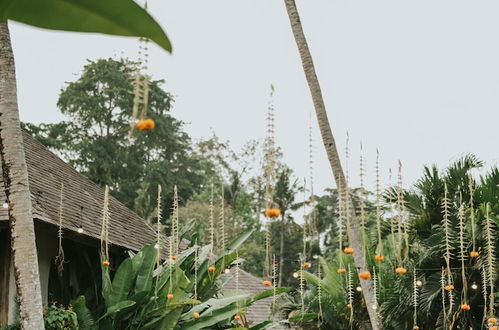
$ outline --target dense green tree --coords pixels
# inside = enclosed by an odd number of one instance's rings
[[[192,151],[190,138],[182,129],[183,123],[169,115],[173,100],[172,96],[161,88],[162,80],[151,80],[149,84],[149,104],[147,116],[155,121],[156,129],[149,131],[131,130],[133,96],[132,77],[138,65],[127,60],[101,59],[96,61],[89,61],[76,81],[68,83],[62,90],[57,104],[61,112],[68,120],[53,124],[25,124],[24,128],[47,146],[62,155],[73,166],[93,181],[101,185],[109,185],[113,195],[144,217],[150,217],[155,207],[155,198],[158,184],[162,184],[163,190],[164,214],[168,214],[172,201],[173,186],[178,185],[180,203],[184,203],[191,196],[202,188],[206,177],[212,170],[212,164]]]

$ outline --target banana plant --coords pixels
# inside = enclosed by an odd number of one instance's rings
[[[237,315],[244,315],[244,311],[256,301],[266,298],[274,294],[274,290],[267,290],[253,297],[243,291],[221,292],[219,276],[223,273],[227,266],[240,261],[236,259],[241,246],[253,232],[249,231],[242,234],[228,245],[227,249],[214,258],[210,253],[211,249],[209,245],[201,247],[192,244],[173,260],[167,260],[157,265],[157,251],[154,244],[147,245],[136,254],[132,253],[118,267],[112,277],[108,267],[102,266],[102,294],[105,307],[102,312],[85,304],[85,298],[82,296],[72,301],[73,308],[77,315],[81,329],[171,329],[192,330],[213,327],[221,323],[230,326],[239,324],[233,318]],[[272,324],[268,321],[248,329],[264,329]],[[276,293],[288,292],[288,288],[277,288]]]

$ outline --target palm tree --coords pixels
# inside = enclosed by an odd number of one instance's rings
[[[319,82],[317,77],[309,48],[305,37],[296,5],[295,0],[284,0],[293,33],[300,55],[303,67],[312,97],[315,109],[316,115],[322,138],[331,167],[336,184],[340,191],[346,191],[347,186],[340,159],[327,115]],[[350,227],[347,231],[350,243],[354,248],[355,252],[354,254],[355,266],[360,269],[368,269],[363,251],[363,245],[358,224],[355,220],[355,211],[352,200],[349,198],[348,203],[350,203]],[[374,330],[379,329],[378,321],[376,315],[376,301],[374,298],[373,286],[371,281],[362,281],[362,285],[363,293],[372,326]]]
[[[26,162],[24,153],[17,100],[16,81],[14,59],[7,22],[0,22],[0,148],[4,187],[9,209],[9,215],[11,231],[11,246],[16,276],[16,284],[20,307],[20,318],[23,329],[44,329],[43,312],[35,235]]]

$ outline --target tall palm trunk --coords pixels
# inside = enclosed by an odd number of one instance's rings
[[[317,119],[323,141],[337,187],[339,191],[346,191],[346,180],[341,165],[339,156],[327,115],[319,82],[317,77],[309,48],[305,37],[296,5],[294,0],[284,0],[294,37],[298,48],[306,78],[309,86],[313,101]],[[347,202],[350,204],[350,228],[346,228],[350,244],[354,249],[354,261],[357,268],[361,270],[368,270],[363,251],[363,244],[360,233],[359,226],[355,220],[355,209],[353,206],[353,202],[350,197]],[[374,306],[376,302],[372,283],[372,281],[361,281],[362,290],[371,322],[372,328],[376,330],[380,328],[378,320]]]
[[[0,22],[0,151],[6,197],[9,204],[9,215],[11,231],[11,245],[16,276],[17,291],[20,305],[20,320],[23,329],[44,329],[43,312],[35,235],[26,162],[22,139],[17,101],[16,81],[14,59],[7,22]]]

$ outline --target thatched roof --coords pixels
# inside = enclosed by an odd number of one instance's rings
[[[273,297],[269,297],[258,301],[252,304],[247,310],[246,317],[251,326],[255,325],[268,320],[278,321],[283,319],[284,317],[278,314],[272,316],[272,310]],[[263,280],[241,269],[239,271],[239,290],[246,292],[253,296],[261,292],[270,289],[262,284]],[[223,287],[221,291],[233,291],[237,289],[237,284],[233,273],[234,269],[233,267],[230,275],[223,275],[223,278],[231,277]],[[286,329],[284,326],[277,324],[271,328],[277,330]]]
[[[23,141],[26,157],[33,210],[33,215],[36,220],[58,226],[59,220],[60,192],[61,184],[64,184],[63,205],[63,226],[66,231],[77,233],[78,228],[85,230],[79,235],[99,239],[101,231],[102,208],[104,196],[103,189],[70,166],[27,133],[23,132]],[[109,242],[114,245],[134,250],[138,250],[145,245],[154,241],[156,236],[154,228],[147,222],[116,199],[110,196],[109,203],[110,220],[109,225]],[[0,207],[0,221],[8,221],[7,211]],[[0,189],[0,206],[5,200],[4,189]]]

